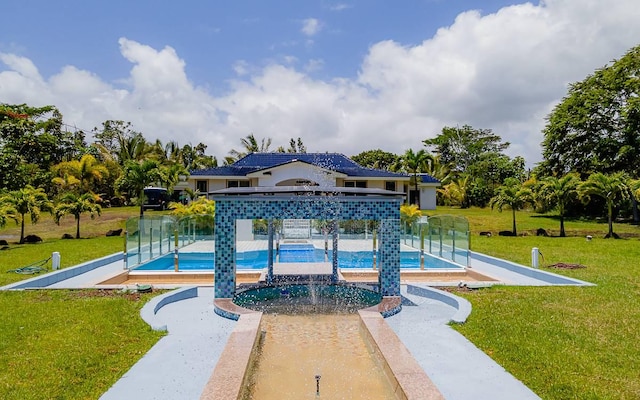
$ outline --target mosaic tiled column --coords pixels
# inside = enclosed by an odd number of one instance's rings
[[[268,262],[267,266],[268,270],[267,275],[267,283],[273,283],[273,251],[274,229],[273,220],[269,218],[268,223]]]
[[[235,234],[236,230],[235,223],[236,216],[232,212],[230,202],[220,202],[216,204],[214,240],[215,238],[215,298],[232,298],[235,293],[235,267],[236,247]]]
[[[379,258],[378,257],[380,291],[383,296],[400,296],[400,219],[382,219],[380,223]]]
[[[331,279],[333,283],[338,281],[338,235],[339,229],[338,220],[333,220],[332,223],[332,244],[333,248],[332,263],[332,275]]]

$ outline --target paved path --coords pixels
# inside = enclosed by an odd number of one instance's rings
[[[198,297],[172,303],[159,310],[156,322],[167,325],[168,335],[161,340],[103,396],[101,400],[143,399],[183,400],[198,399],[222,352],[235,323],[213,314],[213,292],[211,288],[198,288]],[[441,302],[409,294],[403,285],[403,295],[416,305],[405,305],[402,312],[386,320],[446,398],[453,400],[465,400],[538,399],[536,395],[462,336],[446,325],[456,309]]]
[[[408,294],[404,285],[401,293],[416,306],[404,306],[401,312],[385,320],[395,332],[447,400],[521,400],[536,399],[540,398],[460,334],[447,325],[456,309],[438,301]]]
[[[217,316],[213,310],[213,288],[198,288],[198,297],[184,300],[169,304],[160,309],[156,315],[157,320],[167,325],[168,335],[164,337],[110,389],[99,399],[104,400],[126,400],[130,399],[145,400],[181,400],[198,399],[212,372],[236,322]]]

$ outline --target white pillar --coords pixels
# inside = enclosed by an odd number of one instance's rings
[[[52,255],[52,270],[58,270],[60,267],[60,253],[58,252],[53,252]]]
[[[539,254],[539,250],[537,247],[533,247],[531,252],[532,266],[534,268],[539,268],[539,262],[538,258]]]

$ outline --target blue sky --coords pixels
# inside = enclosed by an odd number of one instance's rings
[[[62,2],[40,1],[13,2],[3,5],[4,22],[0,26],[0,102],[58,105],[68,124],[89,130],[109,118],[129,121],[148,138],[208,144],[210,153],[222,158],[248,134],[273,138],[274,147],[287,145],[289,138],[301,137],[310,151],[334,151],[352,155],[375,148],[400,153],[409,148],[420,149],[422,140],[436,135],[443,127],[466,124],[491,129],[512,143],[510,155],[523,155],[530,165],[540,160],[541,131],[545,116],[566,92],[567,86],[640,43],[639,12],[634,1],[549,0],[545,2],[425,0],[403,1],[199,1],[195,2],[127,1],[91,2],[74,0]]]

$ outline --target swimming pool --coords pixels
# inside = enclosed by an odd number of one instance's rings
[[[324,250],[316,248],[303,248],[280,248],[278,262],[287,263],[331,262],[333,255],[333,251],[329,250],[325,261]],[[179,254],[179,270],[184,271],[210,271],[215,269],[215,256],[213,252],[191,252]],[[371,269],[373,265],[373,251],[346,251],[338,250],[338,267],[345,269]],[[268,267],[268,250],[255,250],[236,253],[236,269],[241,270],[260,270]],[[138,271],[169,271],[174,270],[174,254],[167,254],[133,268]],[[416,251],[402,251],[400,257],[400,267],[404,269],[420,269],[420,253]],[[425,269],[442,269],[463,268],[448,262],[425,255]],[[275,250],[274,252],[274,262],[276,262]]]

